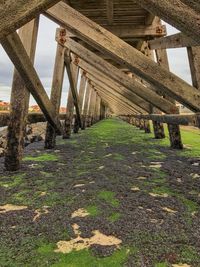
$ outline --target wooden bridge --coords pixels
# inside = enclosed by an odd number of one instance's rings
[[[8,125],[8,141],[5,159],[5,166],[7,170],[15,170],[19,169],[23,153],[23,140],[27,120],[35,121],[47,119],[48,123],[46,131],[45,148],[49,149],[54,148],[56,141],[56,135],[63,135],[63,138],[70,138],[73,119],[74,121],[74,133],[108,116],[114,114],[150,132],[149,121],[153,121],[155,138],[159,139],[164,137],[163,123],[167,123],[170,136],[171,147],[179,150],[183,147],[179,125],[185,125],[200,126],[200,57],[200,2],[193,0],[123,0],[68,0],[64,1],[52,0],[5,0],[0,3],[0,38],[2,46],[15,66],[12,89],[10,114],[1,114],[1,126]],[[40,13],[60,25],[55,34],[57,45],[51,95],[50,100],[34,67],[34,62]],[[193,86],[184,81],[169,71],[169,64],[166,49],[186,47],[188,52]],[[65,116],[59,117],[59,111],[64,73],[67,69],[70,86],[67,102],[67,112]],[[30,94],[34,97],[44,115],[40,114],[28,115],[29,98]],[[161,20],[165,21],[180,30],[179,34],[167,36],[166,27]],[[190,115],[179,115],[179,111],[176,105],[176,100],[194,112]],[[80,78],[80,88],[76,88]],[[63,125],[60,119],[65,120]]]

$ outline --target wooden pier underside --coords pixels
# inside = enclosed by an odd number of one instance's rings
[[[195,114],[191,115],[199,119],[200,105],[200,60],[199,37],[200,5],[194,1],[184,0],[127,0],[123,1],[115,0],[67,0],[63,1],[53,0],[12,1],[8,0],[0,5],[0,36],[1,44],[16,68],[13,83],[11,102],[11,109],[8,126],[8,144],[5,167],[13,171],[19,168],[23,152],[23,141],[28,113],[29,93],[33,95],[48,122],[45,144],[45,148],[54,148],[57,134],[62,134],[64,138],[70,138],[73,123],[75,133],[109,115],[119,115],[127,121],[127,115],[134,116],[139,115],[146,116],[145,125],[149,125],[148,121],[153,119],[155,138],[164,138],[164,130],[162,122],[171,117],[164,117],[160,119],[164,114],[177,116],[177,124],[172,124],[167,120],[172,148],[183,149],[179,125],[179,111],[176,105],[176,101],[185,106]],[[36,47],[40,13],[59,24],[55,37],[57,44],[57,49],[52,85],[51,97],[49,98],[33,65]],[[187,47],[193,85],[189,84],[170,71],[166,48]],[[59,111],[63,81],[64,71],[67,71],[70,85],[67,103],[67,110],[64,125],[59,122]],[[174,36],[168,36],[163,20],[182,31]],[[200,125],[195,122],[189,122],[195,125]],[[21,27],[18,33],[14,32]],[[159,121],[154,120],[158,117]]]

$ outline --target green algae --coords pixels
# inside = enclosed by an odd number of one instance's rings
[[[32,161],[39,162],[54,161],[58,161],[58,159],[59,159],[57,155],[44,153],[45,154],[41,154],[37,156],[27,156],[23,158],[23,161]]]
[[[98,198],[103,200],[109,203],[114,207],[119,207],[119,202],[115,197],[115,193],[111,191],[106,191],[102,190],[100,193],[99,191]]]

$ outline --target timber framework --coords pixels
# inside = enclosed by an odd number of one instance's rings
[[[57,135],[61,135],[65,138],[70,138],[72,128],[75,134],[81,129],[83,130],[101,119],[113,114],[145,130],[146,134],[150,132],[150,121],[152,119],[155,138],[160,139],[165,137],[163,123],[167,123],[169,132],[171,147],[177,149],[183,149],[180,129],[180,125],[200,126],[200,2],[196,0],[123,0],[68,0],[64,1],[52,0],[5,0],[0,3],[0,38],[1,44],[15,67],[13,78],[11,97],[11,109],[9,114],[0,114],[0,126],[8,125],[7,146],[5,158],[5,166],[7,170],[13,171],[20,168],[24,146],[24,135],[27,122],[47,121],[45,144],[46,149],[55,148]],[[55,41],[57,45],[51,94],[49,98],[34,67],[34,62],[40,16],[42,14],[59,25],[55,33]],[[167,55],[167,49],[185,47],[188,53],[192,80],[192,86],[171,72]],[[70,86],[68,96],[66,100],[66,114],[59,114],[64,73],[66,69]],[[43,114],[28,114],[29,100],[30,94],[34,97]],[[180,33],[168,36],[163,20],[178,29]],[[177,102],[188,108],[192,113],[188,115],[180,115],[177,106]]]

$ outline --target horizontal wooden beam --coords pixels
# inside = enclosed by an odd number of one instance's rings
[[[11,61],[12,61],[21,77],[24,82],[27,89],[33,96],[44,114],[51,125],[60,133],[62,132],[62,128],[59,120],[56,115],[55,109],[50,100],[41,82],[25,49],[17,33],[14,33],[9,35],[2,40],[2,45],[9,57]]]
[[[161,0],[141,0],[137,2],[140,5],[145,9],[151,12],[170,24],[191,38],[199,43],[200,41],[200,29],[199,25],[200,17],[200,13],[187,5],[180,0],[165,0],[159,1]],[[189,3],[190,1],[191,0],[186,1]],[[195,1],[196,3],[200,1]]]
[[[182,115],[165,115],[151,114],[149,115],[138,115],[134,116],[135,118],[144,119],[155,121],[162,123],[172,124],[175,125],[179,125],[192,126],[200,128],[200,114]]]
[[[155,62],[148,58],[139,51],[97,24],[81,14],[63,2],[57,4],[46,12],[47,16],[68,29],[86,42],[93,45],[97,49],[106,54],[111,56],[113,60],[129,68],[132,72],[151,83],[158,89],[169,95],[193,111],[200,111],[200,92],[174,74],[161,67]]]
[[[0,40],[7,35],[13,32],[27,23],[40,14],[40,13],[49,8],[58,2],[60,1],[58,0],[7,0],[5,1],[1,1],[0,6]]]
[[[151,50],[160,49],[165,49],[176,48],[187,47],[198,46],[200,45],[200,41],[199,43],[195,41],[189,37],[181,33],[178,33],[176,34],[160,38],[154,40],[148,41],[149,47]]]
[[[166,35],[167,33],[166,27],[165,25],[149,26],[145,26],[127,25],[114,25],[110,26],[110,25],[107,26],[108,25],[104,26],[107,30],[111,32],[115,35],[122,39],[135,39],[146,38],[150,37],[153,38],[158,37],[162,37]]]
[[[27,118],[27,122],[32,124],[40,122],[45,122],[47,121],[44,115],[45,114],[39,113],[29,113]],[[0,127],[4,127],[9,125],[8,124],[10,119],[10,113],[8,112],[0,112]],[[65,114],[60,114],[59,117],[60,120],[64,120],[66,116]]]

